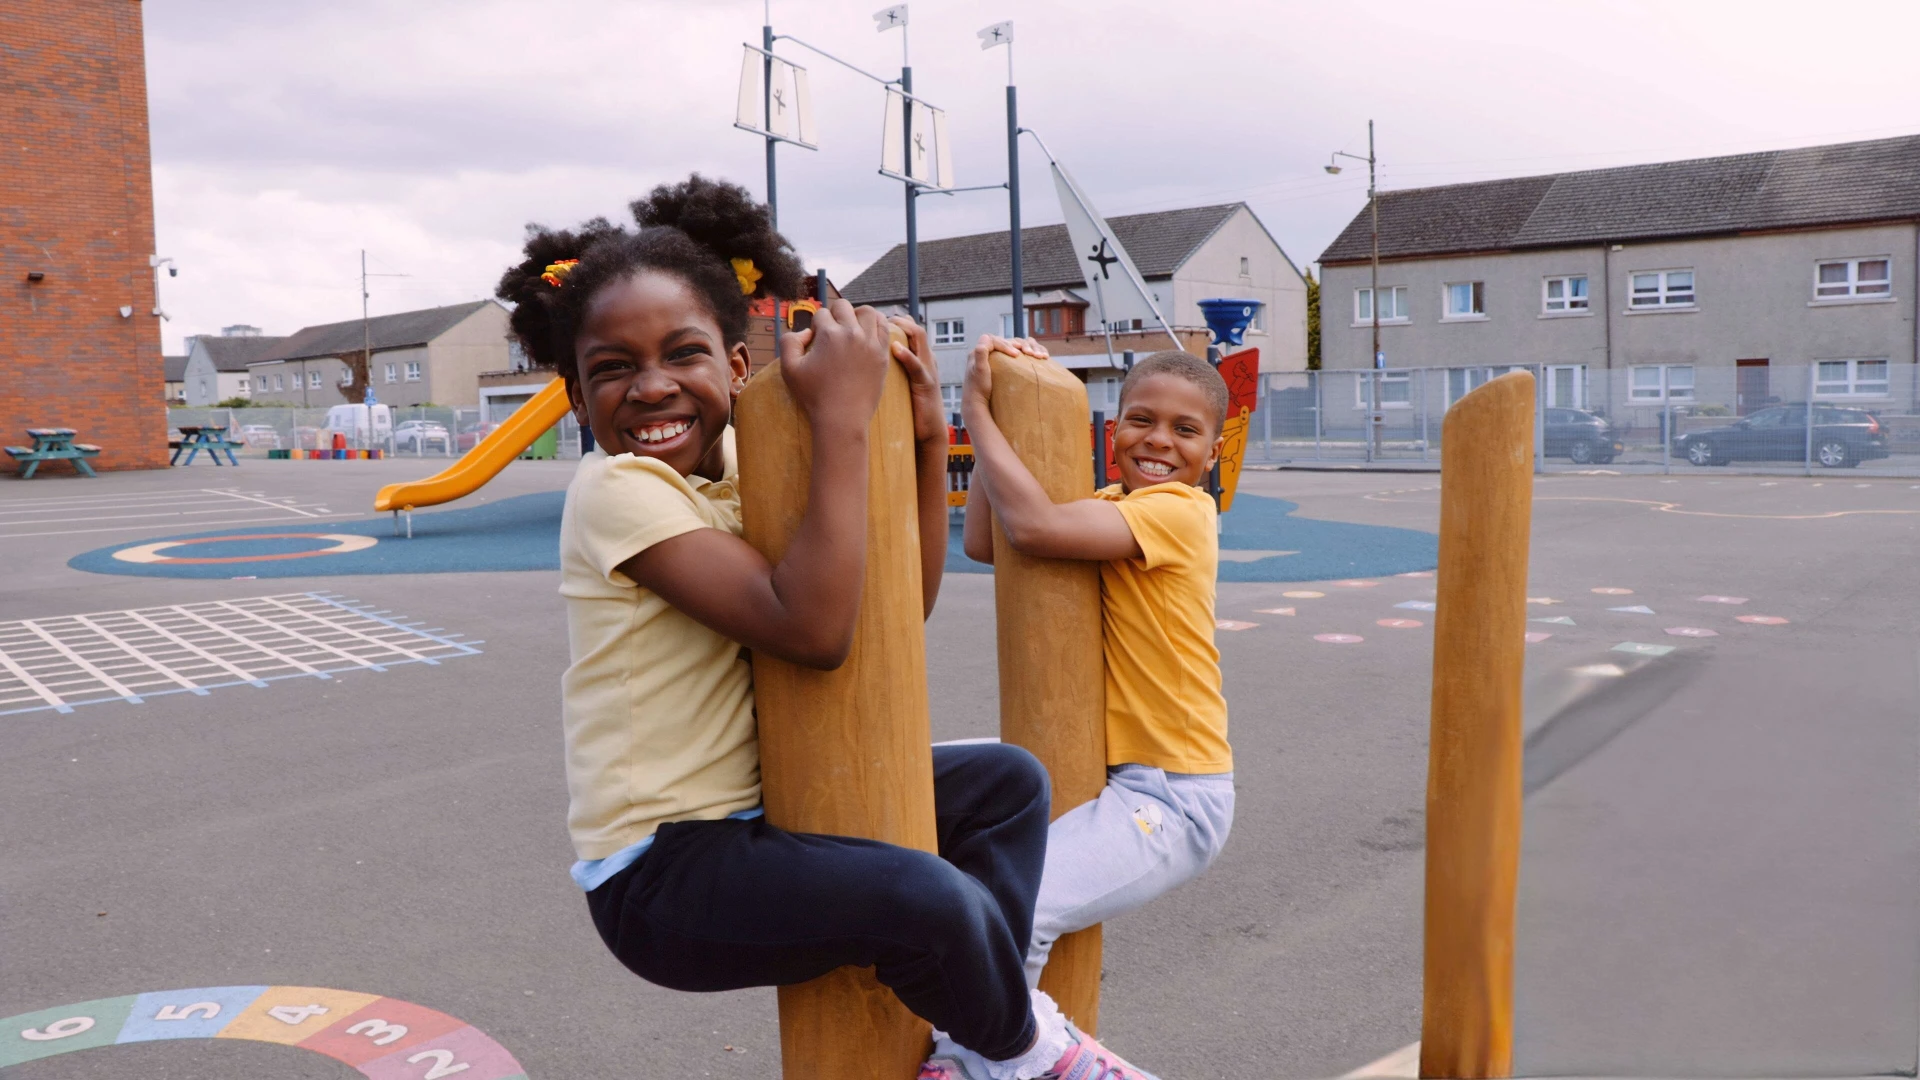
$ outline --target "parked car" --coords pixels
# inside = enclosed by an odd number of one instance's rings
[[[1544,428],[1544,453],[1550,457],[1565,456],[1577,464],[1608,464],[1624,449],[1624,443],[1606,419],[1594,413],[1576,409],[1555,407],[1546,409]]]
[[[249,449],[282,449],[280,434],[274,426],[265,424],[245,424],[239,428],[239,438]]]
[[[427,445],[437,443],[440,449],[447,450],[453,445],[447,427],[437,422],[420,420],[408,420],[394,427],[392,436],[395,449],[422,453]]]
[[[476,426],[460,431],[456,438],[455,448],[462,453],[472,449],[501,425],[497,423],[483,423]]]
[[[1677,435],[1673,441],[1673,452],[1700,466],[1725,465],[1737,460],[1803,461],[1808,453],[1808,415],[1805,403],[1764,408],[1726,426]],[[1812,458],[1827,468],[1856,466],[1862,461],[1888,457],[1887,434],[1877,418],[1864,409],[1815,405],[1812,417]]]

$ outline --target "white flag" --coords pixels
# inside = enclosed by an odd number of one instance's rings
[[[1070,240],[1095,305],[1099,321],[1118,328],[1131,326],[1135,318],[1146,328],[1165,325],[1137,269],[1113,232],[1062,167],[1055,161],[1051,168]]]
[[[1014,40],[1013,29],[1013,22],[1009,20],[994,24],[977,32],[977,36],[981,39],[981,48],[985,50],[1003,44],[1009,44]]]
[[[908,25],[908,4],[897,4],[883,9],[873,14],[877,31],[883,32],[896,27],[902,27]]]

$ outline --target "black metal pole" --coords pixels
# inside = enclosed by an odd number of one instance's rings
[[[905,185],[905,202],[907,273],[907,306],[909,316],[916,322],[921,322],[917,245],[917,184],[911,179],[913,167],[913,145],[912,130],[913,102],[909,97],[903,100],[904,163],[908,179]],[[912,91],[911,66],[902,66],[901,87],[904,94],[910,95]]]
[[[1217,458],[1213,465],[1209,468],[1206,479],[1207,483],[1207,493],[1215,500],[1217,509],[1221,496],[1220,470]],[[1207,348],[1206,360],[1217,370],[1223,361],[1224,351],[1220,344],[1210,342]]]
[[[770,25],[763,25],[763,123],[767,131],[771,133],[772,67],[771,51],[774,43],[774,33]],[[770,225],[777,230],[776,153],[777,141],[770,136],[765,140],[766,198]],[[782,329],[779,298],[773,300],[773,327],[774,353],[777,358]]]
[[[827,270],[823,267],[816,271],[815,291],[816,295],[815,299],[824,306],[829,301]]]
[[[1007,110],[1008,165],[1011,283],[1011,323],[1008,336],[1025,337],[1022,239],[1016,87],[1010,84],[1006,88]]]

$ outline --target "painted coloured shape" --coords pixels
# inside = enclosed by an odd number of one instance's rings
[[[1365,639],[1357,635],[1337,633],[1324,633],[1313,636],[1315,641],[1331,644],[1359,644]]]
[[[1665,633],[1672,636],[1695,638],[1705,638],[1719,636],[1717,631],[1711,629],[1694,627],[1671,627],[1665,629]]]
[[[1572,618],[1565,616],[1556,616],[1554,617],[1541,617],[1529,619],[1529,622],[1554,625],[1571,626],[1577,625]]]
[[[1284,607],[1280,608],[1255,609],[1257,613],[1285,616],[1294,616],[1296,613],[1296,609],[1292,607]]]
[[[1307,590],[1286,591],[1282,595],[1288,598],[1299,599],[1314,599],[1323,598],[1326,594],[1322,592]]]
[[[1715,595],[1703,595],[1695,598],[1696,601],[1703,602],[1733,605],[1741,605],[1748,602],[1748,598],[1731,596]]]
[[[1547,632],[1529,632],[1525,634],[1525,643],[1532,644],[1542,642],[1554,636]]]
[[[462,1080],[501,1080],[524,1075],[524,1070],[506,1049],[474,1027],[464,1025],[452,1031],[362,1065],[361,1072],[372,1080],[436,1080],[457,1075]]]
[[[1613,612],[1651,615],[1656,613],[1651,608],[1643,605],[1620,606],[1607,609]]]
[[[1770,626],[1787,624],[1789,620],[1783,617],[1760,615],[1742,615],[1736,617],[1738,621],[1752,625],[1766,625]]]
[[[167,1039],[212,1038],[231,1023],[269,988],[265,986],[229,986],[152,992],[139,995],[117,1039],[119,1043]]]
[[[38,1059],[113,1043],[127,1018],[135,999],[135,994],[78,1003],[10,1017],[0,1023],[0,1068]]]
[[[301,1041],[300,1048],[317,1052],[355,1066],[419,1045],[464,1026],[461,1020],[422,1006],[392,998],[380,998],[336,1022],[326,1029]]]
[[[1396,608],[1419,611],[1432,612],[1436,610],[1437,605],[1431,601],[1410,600],[1392,605]]]
[[[1376,625],[1387,628],[1400,629],[1406,629],[1419,628],[1425,624],[1418,620],[1399,618],[1383,618],[1376,621]]]
[[[292,1045],[325,1030],[338,1020],[379,999],[378,995],[314,987],[274,986],[261,995],[216,1036]]]
[[[1259,624],[1251,622],[1221,619],[1216,621],[1216,629],[1226,631],[1241,631],[1257,627]]]
[[[1371,588],[1377,586],[1379,582],[1370,580],[1353,579],[1333,582],[1334,586],[1345,588]]]
[[[1593,593],[1603,595],[1617,596],[1618,595],[1631,595],[1634,591],[1631,589],[1618,587],[1596,587],[1589,590]]]
[[[1634,642],[1625,642],[1615,645],[1612,650],[1636,655],[1657,656],[1663,656],[1676,650],[1674,646]]]

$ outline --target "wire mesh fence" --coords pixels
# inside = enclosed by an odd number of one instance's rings
[[[204,407],[169,407],[169,427],[204,426],[226,427],[241,456],[268,457],[275,451],[320,451],[332,449],[338,433],[349,450],[379,450],[387,457],[456,458],[465,454],[499,427],[505,415],[485,416],[480,407],[430,406],[389,407],[384,414],[350,406],[304,408],[267,406],[242,408]],[[570,414],[527,449],[523,457],[578,459],[582,445],[580,427]]]
[[[1737,366],[1647,365],[1607,371],[1579,365],[1507,365],[1265,374],[1249,448],[1250,460],[1274,464],[1323,462],[1397,467],[1437,467],[1444,448],[1445,411],[1468,391],[1508,371],[1527,370],[1537,378],[1536,455],[1541,471],[1609,470],[1676,472],[1731,467],[1743,472],[1805,473],[1838,467],[1894,476],[1920,476],[1920,383],[1913,366],[1847,358],[1800,365],[1745,363]]]

